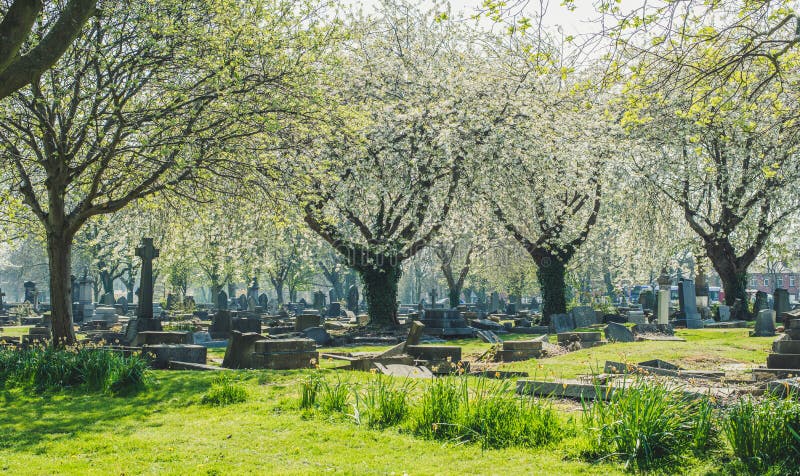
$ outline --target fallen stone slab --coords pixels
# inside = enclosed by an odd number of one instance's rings
[[[480,330],[476,331],[477,335],[483,342],[493,344],[498,344],[503,342],[495,333],[489,330]]]
[[[566,398],[580,400],[606,400],[611,397],[614,393],[623,389],[620,385],[596,385],[589,383],[585,383],[574,381],[550,382],[522,379],[517,381],[517,393],[521,395],[528,395],[553,398]],[[679,389],[673,390],[681,393],[688,398],[703,398],[707,395],[699,391],[694,391]]]
[[[453,346],[430,346],[418,345],[416,346],[406,346],[407,353],[416,359],[430,361],[441,361],[448,360],[452,362],[457,362],[461,360],[461,347]]]
[[[222,367],[210,365],[188,362],[170,361],[167,367],[171,370],[179,370],[202,371],[227,371],[232,369],[227,369]]]
[[[565,332],[557,334],[558,344],[568,344],[572,342],[579,342],[583,343],[600,342],[602,339],[602,332]]]
[[[415,366],[399,364],[383,364],[376,361],[375,366],[382,374],[398,377],[413,378],[420,378],[431,379],[435,376],[426,366]]]

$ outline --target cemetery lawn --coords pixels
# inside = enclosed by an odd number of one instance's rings
[[[358,426],[344,416],[332,419],[298,410],[300,382],[314,371],[332,377],[340,376],[358,385],[371,377],[368,373],[335,372],[325,368],[318,370],[276,372],[266,371],[230,372],[248,388],[248,402],[220,407],[201,404],[201,399],[219,373],[166,371],[154,372],[155,380],[147,391],[127,396],[86,394],[68,390],[39,397],[16,388],[0,390],[0,473],[15,474],[400,474],[624,474],[624,466],[617,464],[587,463],[578,458],[581,436],[572,436],[558,444],[538,449],[483,450],[475,444],[460,445],[424,440],[396,429],[372,430]],[[658,357],[694,369],[718,369],[725,365],[745,364],[751,367],[763,364],[773,338],[747,338],[747,329],[679,331],[688,342],[646,342],[607,345],[547,359],[502,365],[504,369],[526,370],[533,376],[573,377],[601,367],[606,359],[637,362]],[[725,457],[723,453],[707,461],[686,460],[680,474],[717,474]],[[556,403],[562,419],[579,418],[579,403]],[[464,353],[478,352],[489,345],[470,343],[475,348]],[[674,473],[674,468],[664,470],[664,474]]]

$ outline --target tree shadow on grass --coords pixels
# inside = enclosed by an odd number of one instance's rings
[[[17,389],[5,389],[0,396],[0,450],[27,451],[44,442],[56,441],[62,438],[77,439],[83,433],[111,430],[115,435],[129,436],[150,416],[167,408],[182,407],[199,402],[200,396],[206,391],[214,377],[213,373],[182,372],[156,373],[156,379],[145,389],[133,394],[117,396],[74,390],[68,390],[38,395],[29,390]]]

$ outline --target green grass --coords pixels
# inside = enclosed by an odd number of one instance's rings
[[[37,395],[22,389],[0,388],[0,472],[11,474],[364,474],[625,474],[622,461],[589,462],[581,453],[590,447],[586,430],[580,427],[580,405],[555,403],[553,407],[563,423],[572,419],[578,431],[557,444],[526,448],[482,449],[480,440],[465,444],[416,436],[398,421],[397,413],[407,414],[395,393],[383,396],[385,417],[376,416],[376,425],[357,424],[351,416],[355,399],[351,391],[345,411],[336,415],[309,416],[309,412],[298,408],[303,380],[318,374],[336,386],[338,373],[328,369],[295,371],[235,371],[232,378],[247,391],[247,401],[221,407],[201,403],[220,374],[206,372],[154,371],[154,380],[145,391],[121,397],[75,390]],[[762,365],[773,339],[746,337],[747,329],[680,331],[689,342],[642,342],[602,346],[552,358],[501,365],[505,369],[521,369],[540,376],[574,376],[602,366],[606,359],[637,362],[658,357],[692,369],[719,369],[720,363]],[[722,436],[725,447],[701,458],[690,453],[682,457],[679,474],[737,474],[732,452]],[[354,372],[340,375],[343,383],[364,393],[374,375]],[[475,412],[474,422],[483,422],[482,414],[499,414],[508,409],[505,401],[491,401]],[[465,355],[482,353],[491,346],[472,339],[465,347]],[[426,382],[418,382],[407,394],[423,392]],[[655,470],[655,474],[675,474],[675,467]],[[332,396],[332,408],[339,407],[341,393]],[[393,379],[394,389],[401,389],[405,379]],[[315,403],[322,406],[321,388]],[[393,423],[377,423],[381,417]]]

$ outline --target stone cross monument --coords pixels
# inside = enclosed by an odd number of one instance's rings
[[[154,247],[152,238],[143,238],[140,247],[136,249],[136,255],[141,258],[142,262],[140,277],[139,298],[137,313],[137,317],[141,319],[153,319],[153,294],[154,290],[153,273],[153,259],[159,256],[159,250]]]

